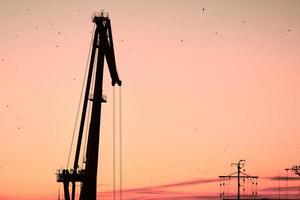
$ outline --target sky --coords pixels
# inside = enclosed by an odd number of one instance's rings
[[[230,164],[242,159],[246,160],[245,166],[247,174],[259,176],[258,187],[260,195],[278,194],[278,187],[285,187],[285,182],[280,183],[276,177],[286,176],[285,168],[299,164],[300,98],[299,88],[300,84],[300,39],[299,35],[300,19],[300,2],[296,0],[202,0],[166,0],[160,1],[122,0],[50,0],[0,0],[0,135],[0,200],[37,199],[55,199],[60,188],[55,179],[55,171],[66,166],[84,74],[88,57],[93,28],[91,17],[94,11],[108,10],[111,21],[118,72],[122,81],[123,186],[126,199],[206,199],[220,195],[218,175],[228,175],[237,169]],[[99,196],[109,196],[112,189],[112,130],[113,90],[107,67],[104,76],[104,90],[109,102],[103,105],[98,182]],[[290,180],[289,187],[299,196],[297,187],[300,183],[296,180]],[[120,88],[115,88],[118,100]],[[71,164],[74,158],[71,154]]]

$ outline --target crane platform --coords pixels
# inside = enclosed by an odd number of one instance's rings
[[[58,170],[56,174],[57,182],[82,182],[83,180],[84,174],[85,174],[84,170],[75,170],[61,169],[63,170]]]

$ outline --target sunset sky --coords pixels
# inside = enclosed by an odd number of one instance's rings
[[[237,170],[230,164],[241,159],[246,159],[246,172],[260,177],[258,185],[260,195],[277,194],[278,176],[286,176],[285,168],[300,163],[300,77],[300,0],[151,0],[0,0],[0,151],[0,200],[21,200],[55,199],[60,185],[56,183],[55,170],[66,166],[79,99],[86,66],[93,27],[91,19],[92,13],[104,9],[110,14],[118,72],[123,83],[122,91],[123,153],[123,184],[126,199],[201,199],[219,195],[218,175],[226,175]],[[108,98],[108,103],[103,105],[98,184],[99,195],[107,196],[112,189],[112,88],[106,66],[104,92]],[[300,181],[291,181],[290,186],[300,186]],[[282,180],[281,187],[286,185]]]

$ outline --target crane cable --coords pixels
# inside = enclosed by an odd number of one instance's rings
[[[94,24],[93,29],[93,35],[91,39],[89,48],[88,57],[85,70],[84,77],[81,90],[78,106],[76,115],[75,124],[73,130],[72,138],[71,141],[70,148],[68,156],[66,168],[68,168],[71,154],[73,146],[75,134],[78,120],[79,113],[80,109],[80,104],[81,106],[82,99],[84,88],[86,82],[87,76],[87,74],[89,63],[91,52],[93,41],[95,29],[96,26]]]
[[[82,169],[86,161],[86,156],[85,158],[87,148],[87,144],[89,129],[91,118],[92,107],[91,104],[86,105],[88,106],[87,111],[87,119],[86,123],[87,127],[85,130],[84,137],[85,137],[84,140],[83,152],[82,161]],[[97,69],[93,68],[91,80],[90,91],[94,91],[95,84],[94,80],[96,75],[95,76],[96,70]],[[92,99],[94,98],[92,94]]]
[[[116,138],[115,135],[116,137],[115,130],[115,87],[113,87],[113,200],[117,199],[116,198],[116,150],[115,152],[116,148],[115,146],[116,142]]]
[[[119,139],[119,186],[119,199],[122,200],[123,198],[123,151],[123,147],[122,123],[122,87],[120,87],[119,92]],[[117,199],[116,198],[116,102],[115,87],[113,87],[113,200]]]
[[[120,139],[119,154],[120,154],[119,157],[120,166],[119,170],[120,176],[120,200],[122,200],[123,196],[123,164],[123,150],[122,146],[123,146],[122,123],[122,86],[120,86],[119,93],[119,111],[119,135]]]
[[[88,132],[89,128],[86,128],[84,135],[84,145],[83,149],[82,164],[82,169],[86,161],[86,156],[85,158],[87,146]],[[91,116],[91,112],[92,106],[88,106],[87,115],[88,116],[87,121],[87,126],[91,125],[90,124]]]

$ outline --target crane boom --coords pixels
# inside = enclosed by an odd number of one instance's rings
[[[80,200],[96,200],[97,192],[97,182],[98,162],[100,131],[101,113],[102,103],[107,101],[103,97],[103,83],[104,57],[106,59],[112,82],[112,86],[118,85],[121,86],[122,82],[119,78],[117,71],[114,52],[110,18],[103,12],[94,14],[93,21],[96,25],[94,35],[92,48],[85,93],[83,103],[81,119],[73,168],[70,170],[66,169],[60,170],[57,174],[57,182],[63,182],[64,186],[64,192],[65,200],[70,200],[69,185],[71,181],[72,185],[72,190],[71,199],[75,200],[75,186],[76,182],[81,182]],[[89,99],[92,104],[92,109],[88,133],[85,168],[81,170],[78,169],[78,164],[81,147],[83,133],[87,112],[86,113]],[[94,81],[94,91],[92,91],[92,81]],[[93,92],[93,97],[90,99],[90,92]],[[94,79],[93,76],[93,72],[95,71]]]

